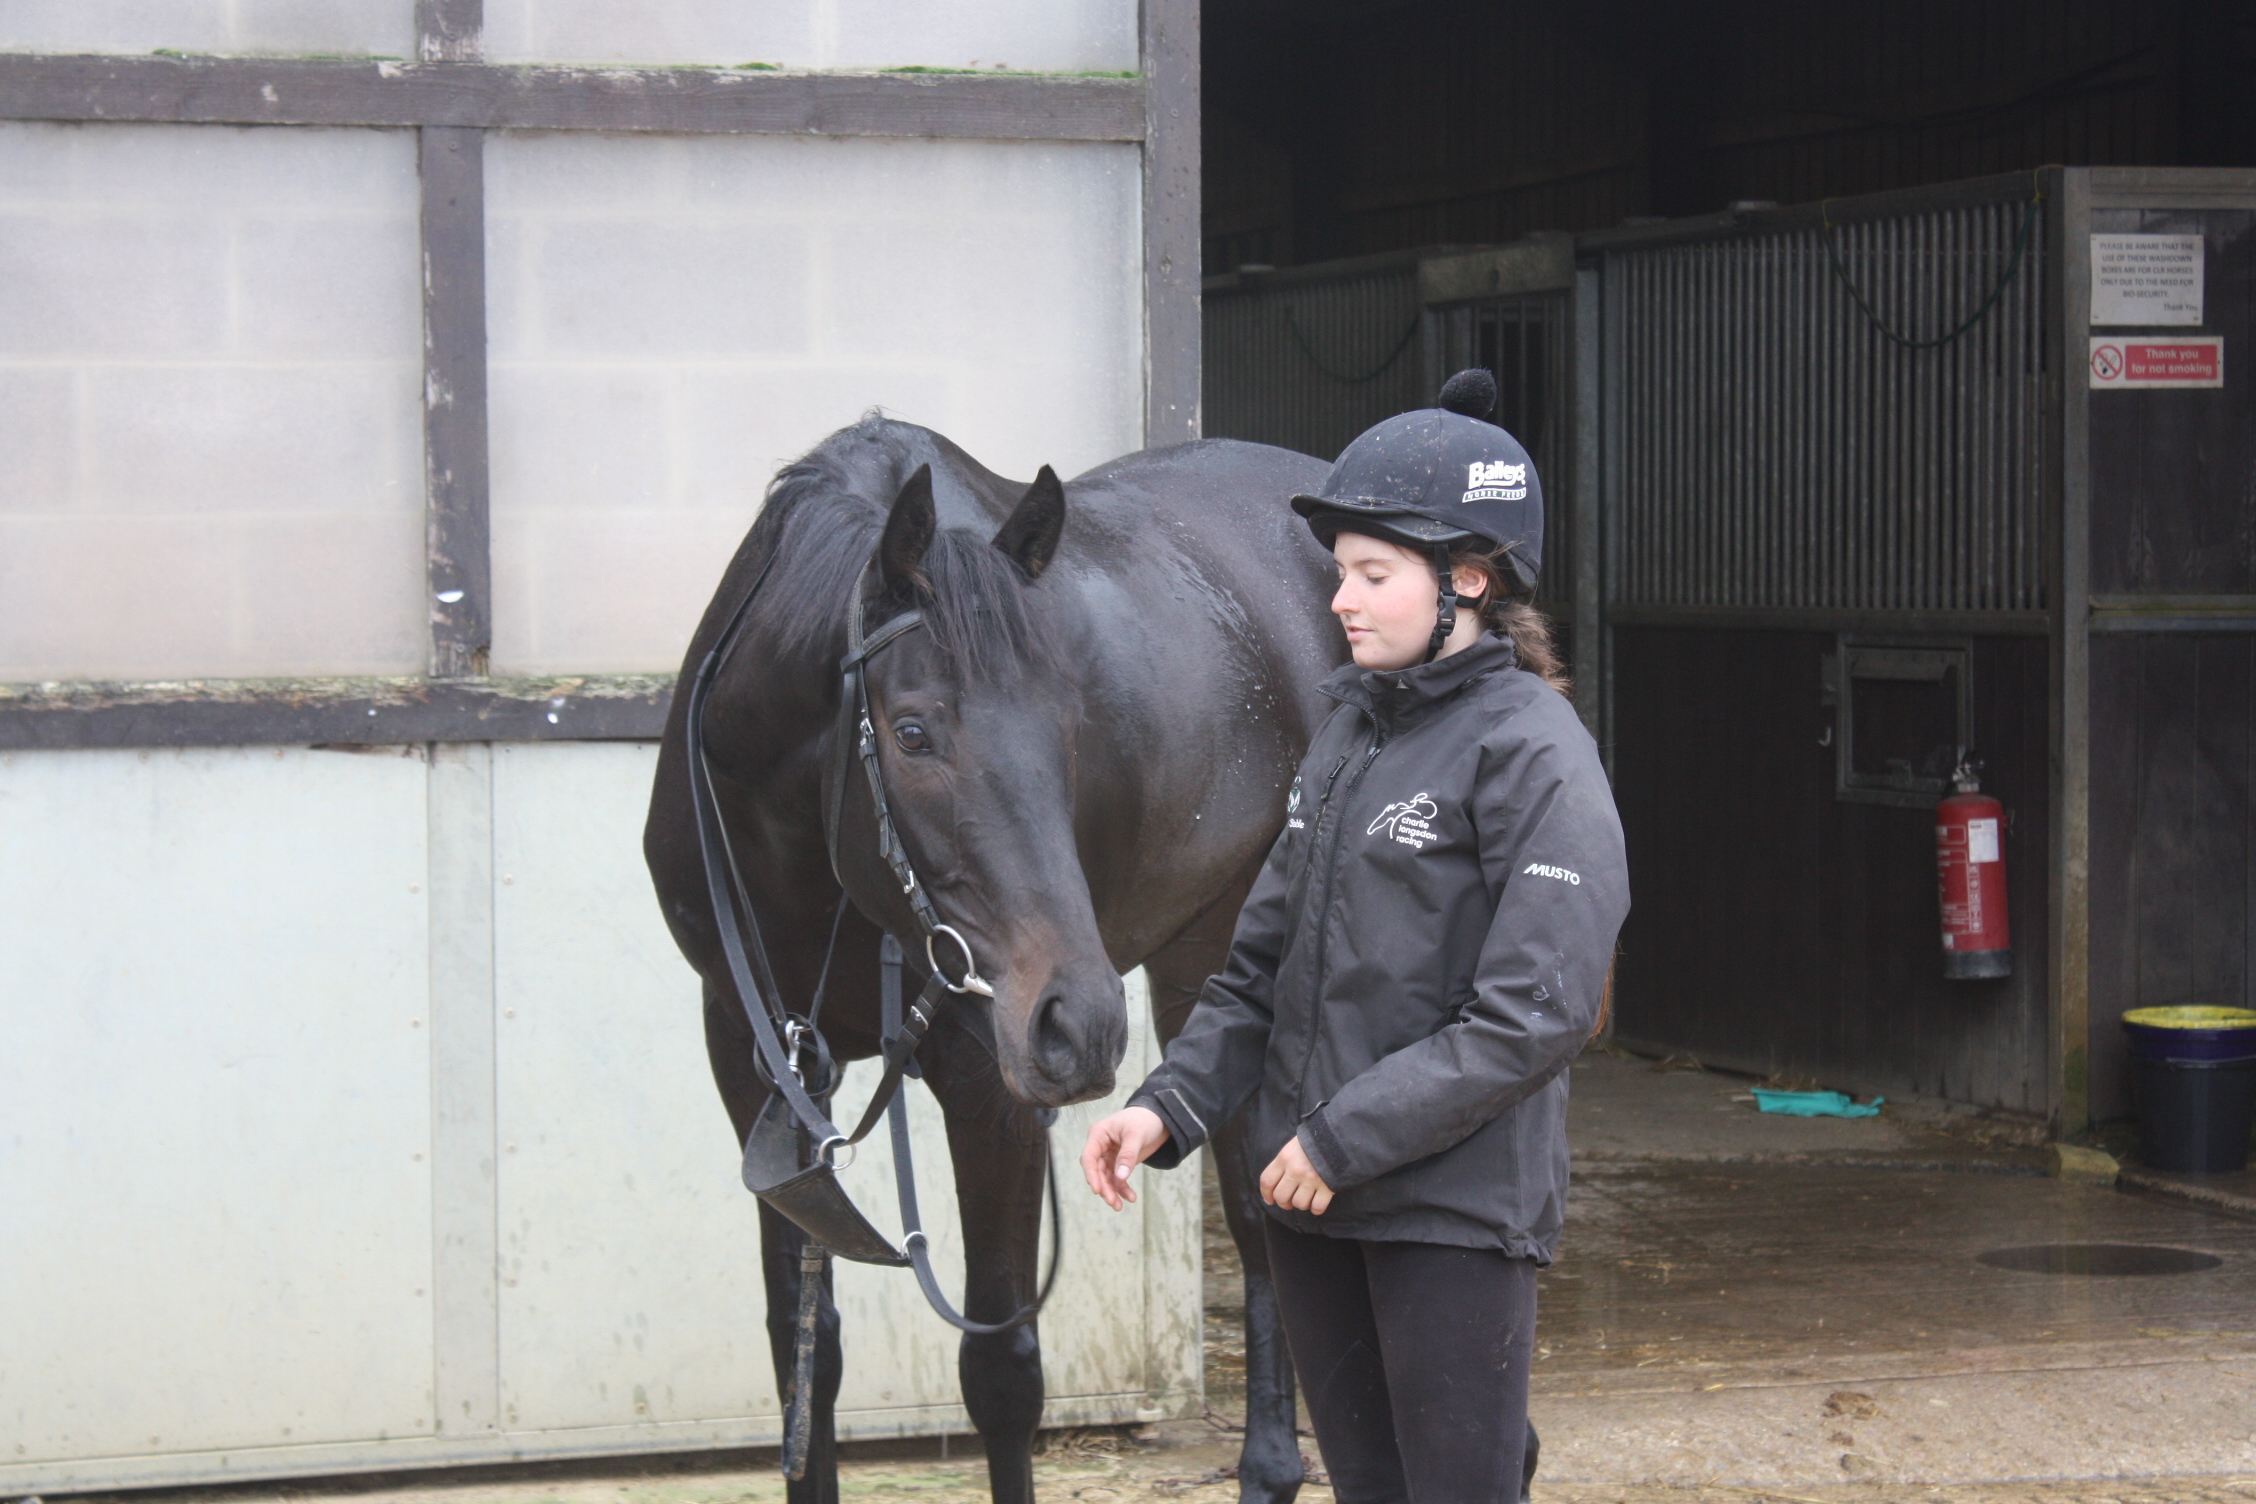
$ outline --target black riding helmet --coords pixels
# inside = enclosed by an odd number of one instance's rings
[[[1490,372],[1473,367],[1446,381],[1435,407],[1400,414],[1368,429],[1343,451],[1317,493],[1293,496],[1292,505],[1328,549],[1341,530],[1376,536],[1430,556],[1440,585],[1438,617],[1426,661],[1432,661],[1454,628],[1456,608],[1476,609],[1479,601],[1454,593],[1449,562],[1450,550],[1479,538],[1505,553],[1522,588],[1532,590],[1539,575],[1543,527],[1540,483],[1525,448],[1505,430],[1484,420],[1496,403],[1497,386]]]

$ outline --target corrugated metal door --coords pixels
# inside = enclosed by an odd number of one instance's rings
[[[1586,237],[1602,285],[1601,432],[1609,742],[1638,895],[1620,975],[1618,1030],[1626,1040],[1738,1067],[2038,1112],[2047,1105],[2048,642],[2047,405],[2057,366],[2048,351],[2047,234],[2027,176],[1944,190]],[[1985,757],[1987,786],[2011,806],[2017,975],[2006,983],[1944,983],[1940,973],[1930,809],[1961,743]]]

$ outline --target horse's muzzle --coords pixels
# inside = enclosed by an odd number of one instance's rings
[[[1125,994],[1118,977],[1107,969],[1101,977],[1074,978],[1056,973],[1007,1033],[1003,1046],[1005,1077],[1014,1095],[1034,1105],[1057,1108],[1110,1095],[1127,1041]]]

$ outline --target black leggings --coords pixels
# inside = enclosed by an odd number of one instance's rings
[[[1513,1504],[1522,1497],[1528,1391],[1536,1310],[1536,1265],[1495,1251],[1406,1242],[1370,1242],[1299,1233],[1265,1217],[1271,1269],[1293,1362],[1338,1504]]]

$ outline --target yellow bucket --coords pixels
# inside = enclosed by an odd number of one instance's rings
[[[2230,1007],[2181,1005],[2135,1009],[2122,1015],[2123,1022],[2143,1027],[2177,1029],[2231,1029],[2256,1027],[2256,1010]]]

